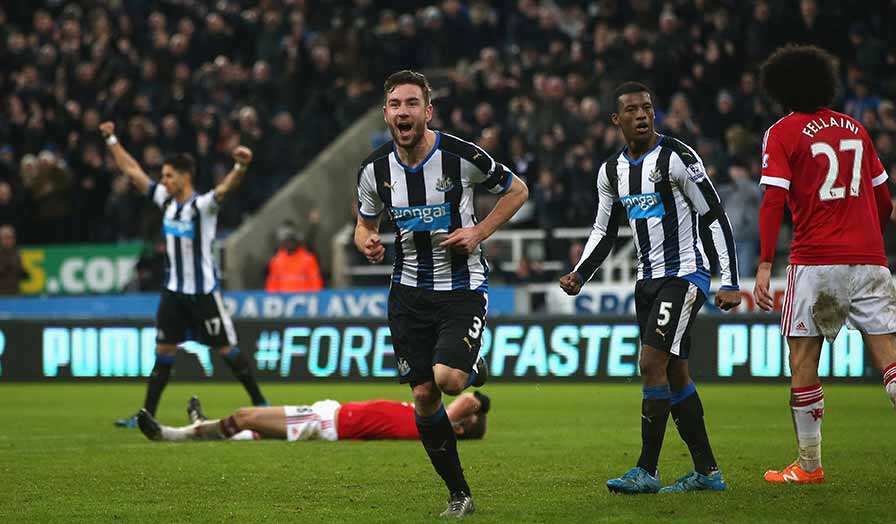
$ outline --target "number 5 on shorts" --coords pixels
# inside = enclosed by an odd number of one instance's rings
[[[664,301],[660,303],[659,307],[657,323],[658,326],[665,326],[669,323],[671,315],[671,311],[672,303],[670,302]]]

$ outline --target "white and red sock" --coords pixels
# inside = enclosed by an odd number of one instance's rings
[[[799,447],[799,464],[804,471],[811,472],[821,467],[821,426],[824,414],[823,386],[819,383],[809,386],[791,388],[791,406]]]
[[[893,405],[896,409],[896,362],[893,362],[886,367],[883,372],[883,381],[885,390]]]

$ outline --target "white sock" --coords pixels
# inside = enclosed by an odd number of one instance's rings
[[[171,441],[182,441],[195,438],[195,429],[198,424],[197,423],[186,426],[178,427],[161,426],[161,434],[162,440]]]
[[[794,388],[790,389],[792,394],[791,401],[792,413],[799,446],[799,465],[805,472],[811,472],[821,467],[821,426],[824,414],[824,407],[823,392],[821,384],[811,386]]]

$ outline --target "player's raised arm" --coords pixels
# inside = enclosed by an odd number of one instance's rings
[[[560,278],[560,286],[568,295],[577,295],[583,286],[594,274],[612,250],[617,237],[619,224],[624,214],[624,208],[612,192],[606,172],[606,165],[600,168],[598,175],[598,202],[596,218],[589,238],[584,248],[582,256],[572,271]]]
[[[99,129],[103,136],[109,149],[113,156],[118,167],[134,184],[140,192],[145,194],[148,190],[152,181],[144,171],[137,161],[125,150],[118,140],[114,133],[115,129],[115,124],[109,120],[100,124]]]
[[[215,199],[219,202],[223,201],[226,196],[240,186],[244,177],[253,158],[253,154],[251,150],[244,146],[239,146],[231,153],[235,163],[231,170],[215,188]]]

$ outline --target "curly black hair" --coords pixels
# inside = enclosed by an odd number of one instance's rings
[[[760,68],[760,82],[763,90],[786,109],[803,113],[811,113],[821,108],[830,106],[833,102],[838,86],[837,61],[830,53],[816,46],[790,44],[776,50]]]

